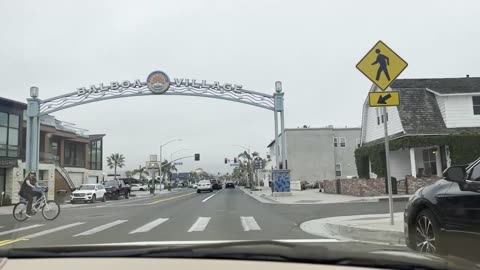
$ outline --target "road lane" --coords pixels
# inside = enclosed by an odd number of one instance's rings
[[[339,246],[347,244],[333,239],[325,239],[305,233],[299,227],[300,222],[295,214],[285,210],[285,205],[262,204],[238,189],[229,189],[213,193],[192,194],[192,189],[185,189],[184,191],[159,197],[147,198],[136,205],[124,204],[100,208],[79,208],[73,211],[64,211],[57,220],[49,222],[37,216],[22,223],[16,222],[6,222],[6,218],[0,219],[0,232],[39,224],[43,225],[0,236],[0,247],[14,247],[108,243],[141,242],[172,243],[180,243],[184,241],[264,240],[278,239],[309,242],[334,243]],[[375,248],[375,245],[365,245],[361,243],[354,243],[356,249]],[[337,208],[336,215],[345,215],[347,205],[342,205]],[[317,213],[319,205],[315,208],[307,207],[302,211]],[[28,240],[22,240],[30,235],[36,236]],[[376,208],[381,209],[384,205],[380,205]]]

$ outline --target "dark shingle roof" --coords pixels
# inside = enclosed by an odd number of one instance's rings
[[[394,90],[400,91],[400,104],[398,107],[400,118],[404,129],[407,134],[444,134],[448,133],[447,129],[438,106],[435,96],[424,88],[398,88]]]
[[[443,78],[421,79],[398,79],[393,82],[391,86],[392,89],[403,88],[427,88],[441,94],[471,93],[480,93],[480,77],[464,77],[462,78]]]

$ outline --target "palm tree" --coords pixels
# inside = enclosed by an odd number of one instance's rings
[[[108,165],[110,169],[114,169],[114,178],[116,181],[117,173],[117,167],[120,168],[124,167],[125,163],[125,157],[122,155],[124,154],[114,153],[116,154],[111,154],[111,156],[107,157],[107,165]]]
[[[139,174],[139,180],[144,180],[144,175],[149,176],[149,172],[148,172],[146,167],[139,166],[139,169],[137,169],[133,170],[132,174],[135,175],[135,174]]]

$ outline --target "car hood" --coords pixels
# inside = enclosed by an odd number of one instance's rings
[[[251,241],[247,240],[177,241],[157,241],[139,242],[109,243],[89,245],[77,245],[0,249],[0,257],[16,258],[67,257],[142,257],[165,258],[202,258],[225,259],[260,260],[291,262],[300,262],[357,266],[397,269],[416,268],[439,269],[480,269],[477,265],[469,261],[456,257],[444,257],[407,251],[393,250],[378,250],[369,252],[347,251],[341,247],[336,249],[318,245],[314,243],[306,244],[294,239],[280,240]]]
[[[93,190],[76,190],[72,192],[72,194],[85,193],[92,193],[95,191]]]

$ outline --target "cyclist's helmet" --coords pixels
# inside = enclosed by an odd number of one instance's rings
[[[31,175],[36,175],[36,171],[32,170],[30,172]]]

